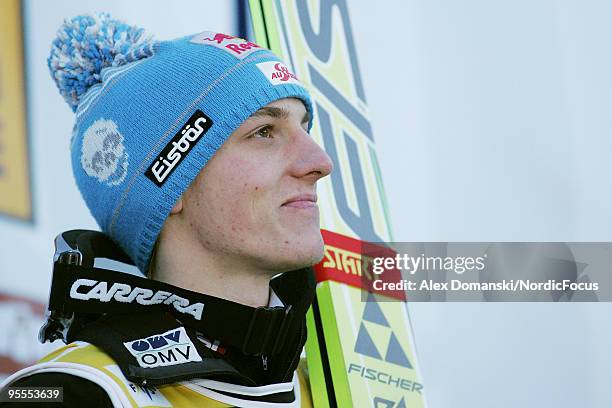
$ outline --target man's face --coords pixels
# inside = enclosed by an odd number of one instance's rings
[[[323,255],[323,244],[319,227],[319,213],[315,188],[317,181],[331,172],[332,163],[329,157],[306,132],[309,116],[302,102],[294,98],[287,98],[271,103],[254,114],[233,133],[207,164],[183,196],[183,216],[204,249],[214,256],[223,258],[222,263],[230,265],[242,265],[277,272],[285,271],[311,265],[319,261]]]

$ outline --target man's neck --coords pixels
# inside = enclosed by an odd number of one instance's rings
[[[196,241],[173,236],[172,240],[165,240],[163,244],[158,247],[151,267],[151,275],[153,279],[157,280],[190,290],[225,299],[253,307],[267,306],[269,301],[269,286],[270,274],[241,265],[225,257],[220,257],[216,254],[211,254],[204,248],[200,247]]]

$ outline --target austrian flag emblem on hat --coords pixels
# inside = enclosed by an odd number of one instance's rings
[[[259,69],[270,82],[272,85],[289,84],[299,84],[298,78],[293,72],[289,71],[288,67],[284,63],[276,61],[269,61],[257,64]]]

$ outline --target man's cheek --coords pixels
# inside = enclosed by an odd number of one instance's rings
[[[254,160],[248,157],[247,153],[243,155],[234,155],[228,160],[225,161],[225,163],[223,172],[227,174],[232,174],[237,177],[247,177],[255,172],[257,168],[262,168],[266,163],[262,160]]]

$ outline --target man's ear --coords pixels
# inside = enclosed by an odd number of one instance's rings
[[[179,213],[182,211],[183,207],[182,195],[177,201],[173,207],[170,213],[170,215],[174,215]]]

